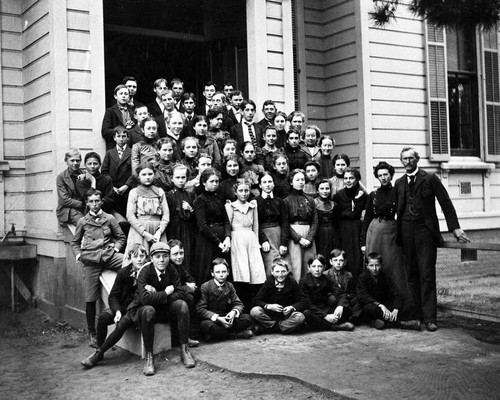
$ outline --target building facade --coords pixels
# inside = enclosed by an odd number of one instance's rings
[[[371,168],[383,159],[397,167],[396,176],[401,175],[399,152],[403,146],[412,145],[421,153],[421,166],[439,174],[456,206],[463,228],[469,231],[492,231],[500,228],[500,75],[498,67],[499,43],[497,32],[452,32],[428,27],[401,5],[398,19],[384,28],[375,27],[369,18],[372,2],[365,0],[239,0],[218,2],[214,0],[162,0],[123,2],[125,10],[114,0],[3,0],[0,4],[1,73],[0,78],[0,212],[0,232],[6,232],[14,222],[17,229],[26,229],[29,242],[37,245],[39,258],[34,271],[28,279],[40,305],[59,318],[78,322],[82,316],[81,272],[77,268],[68,245],[69,233],[59,225],[55,213],[57,203],[56,176],[65,168],[64,153],[71,147],[103,154],[105,147],[99,130],[111,90],[126,75],[141,75],[145,81],[153,76],[171,78],[186,71],[190,89],[200,95],[205,81],[212,79],[221,83],[227,75],[259,105],[266,99],[274,99],[279,109],[288,113],[295,109],[304,110],[309,124],[316,124],[335,139],[337,152],[348,154],[361,172],[363,181],[369,189],[377,185]],[[160,24],[149,24],[136,13],[126,9],[128,2],[132,8],[144,6],[144,16],[162,15],[161,9],[173,15]],[[141,49],[154,42],[147,52],[163,49],[155,55],[163,64],[147,61]],[[138,97],[145,102],[153,100],[151,87],[140,84]],[[176,52],[188,61],[182,65],[168,62]],[[123,41],[119,35],[134,35]],[[123,60],[115,56],[127,51]]]

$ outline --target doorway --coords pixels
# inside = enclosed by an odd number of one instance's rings
[[[125,76],[134,76],[138,81],[138,91],[135,99],[142,103],[148,103],[154,100],[153,83],[157,78],[165,78],[169,82],[174,78],[179,78],[184,81],[185,92],[194,92],[200,102],[205,82],[212,81],[217,84],[217,89],[222,91],[224,82],[229,81],[237,88],[248,94],[248,76],[246,30],[246,0],[105,0],[103,4],[104,16],[104,35],[106,103],[108,107],[114,103],[113,90]]]

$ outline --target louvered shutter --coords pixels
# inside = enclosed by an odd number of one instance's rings
[[[426,23],[427,53],[428,102],[429,110],[429,129],[430,159],[436,161],[446,161],[450,159],[449,130],[447,80],[446,50],[445,33],[443,28],[433,26]]]
[[[500,97],[499,66],[498,35],[496,29],[492,29],[483,33],[483,45],[484,85],[486,121],[486,161],[500,162]]]

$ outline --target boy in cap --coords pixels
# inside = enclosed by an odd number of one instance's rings
[[[150,249],[151,262],[144,265],[139,274],[136,297],[130,307],[136,312],[132,312],[134,320],[140,323],[146,353],[146,357],[143,372],[147,376],[156,374],[153,359],[154,323],[176,320],[181,348],[181,359],[187,368],[195,367],[195,361],[188,350],[190,321],[188,305],[185,300],[185,293],[182,287],[177,269],[170,262],[170,248],[166,243],[158,242],[152,245]]]

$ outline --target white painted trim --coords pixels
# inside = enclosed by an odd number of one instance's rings
[[[92,144],[95,151],[101,154],[105,154],[105,142],[101,134],[102,122],[106,107],[105,102],[106,95],[105,91],[104,40],[104,29],[103,6],[101,1],[89,1],[89,8],[90,32],[90,47],[91,88],[92,106],[92,127],[94,140]]]
[[[287,60],[293,60],[293,37],[292,33],[293,29],[292,12],[292,0],[282,0],[282,18],[283,40],[284,77],[284,110],[293,110],[295,106],[294,79],[294,70],[292,62],[287,62]]]
[[[0,234],[2,237],[6,234],[5,217],[5,183],[3,177],[4,172],[0,169],[0,215],[2,216],[0,219]],[[4,151],[4,131],[3,126],[4,122],[3,117],[3,83],[1,69],[1,61],[0,64],[0,161],[3,165]],[[0,53],[2,48],[2,25],[0,19]]]
[[[372,170],[373,158],[372,121],[371,98],[370,58],[369,23],[368,12],[366,6],[366,0],[357,0],[355,3],[355,17],[357,22],[355,28],[357,48],[357,68],[358,82],[357,86],[358,98],[358,118],[359,152],[360,172],[367,188],[372,188],[375,184]]]
[[[307,111],[308,107],[307,92],[307,84],[306,57],[305,30],[305,25],[304,21],[305,17],[304,8],[304,0],[296,0],[296,35],[297,41],[296,46],[297,62],[298,98],[298,109],[306,114],[306,124],[307,122]],[[293,57],[289,60],[292,61]],[[285,58],[285,64],[287,61]],[[289,114],[290,110],[287,111]],[[294,110],[294,108],[290,109]]]
[[[253,100],[256,104],[258,109],[268,96],[268,71],[267,48],[267,39],[266,0],[246,0],[247,24],[247,45],[248,79],[249,89],[248,98]]]

